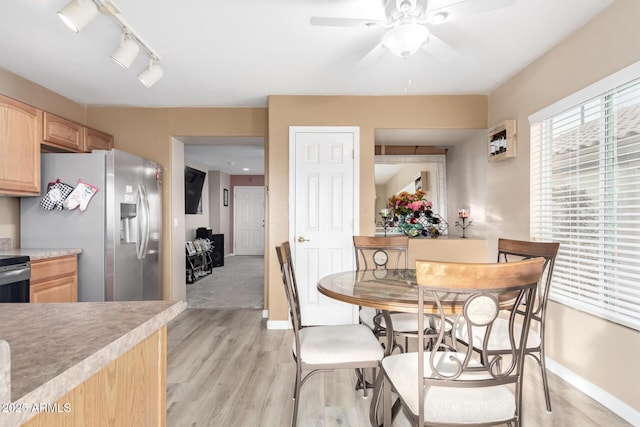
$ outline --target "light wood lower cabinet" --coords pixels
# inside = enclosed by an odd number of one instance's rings
[[[30,302],[34,303],[57,302],[77,302],[77,290],[78,286],[77,275],[77,255],[66,256],[31,261]]]
[[[62,397],[56,402],[47,402],[50,406],[28,421],[23,426],[33,427],[66,426],[70,427],[99,426],[120,426],[165,427],[166,420],[166,325],[123,355],[112,362]]]

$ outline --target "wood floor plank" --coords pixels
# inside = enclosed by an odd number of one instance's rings
[[[295,366],[291,353],[293,331],[267,330],[261,310],[244,309],[236,310],[191,309],[185,311],[168,325],[167,427],[231,426],[236,427],[285,427],[290,425],[293,408],[292,392],[295,375]],[[553,409],[552,413],[546,413],[539,372],[535,364],[527,362],[524,384],[524,424],[528,427],[567,426],[631,426],[609,410],[553,374],[549,375]],[[351,369],[315,374],[304,386],[300,397],[299,426],[330,427],[338,426],[369,427],[368,410],[371,398],[362,398],[362,391],[354,392],[355,376]],[[407,419],[401,413],[394,423],[394,427],[409,427]]]

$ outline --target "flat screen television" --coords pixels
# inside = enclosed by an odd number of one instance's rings
[[[206,175],[206,172],[201,171],[185,165],[185,214],[197,214],[200,202],[202,190]]]

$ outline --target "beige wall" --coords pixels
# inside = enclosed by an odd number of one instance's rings
[[[269,143],[266,148],[268,204],[266,208],[268,228],[265,245],[265,262],[268,282],[269,320],[286,320],[288,312],[274,247],[289,238],[288,197],[288,162],[289,126],[358,126],[360,130],[360,233],[374,235],[374,204],[375,194],[374,171],[374,134],[376,128],[395,128],[402,129],[425,128],[476,129],[487,128],[487,96],[399,96],[395,97],[321,96],[269,96]]]
[[[162,270],[164,299],[171,299],[183,293],[172,290],[171,277],[179,277],[172,273],[172,266],[179,265],[173,258],[171,237],[173,218],[184,218],[184,208],[178,212],[172,212],[171,195],[172,150],[173,136],[246,136],[267,138],[267,110],[263,108],[154,108],[106,107],[88,107],[86,124],[114,135],[116,148],[144,157],[163,165],[163,244],[163,261]],[[178,255],[183,258],[184,249]],[[183,174],[182,167],[177,173]]]
[[[495,224],[488,236],[500,235],[512,238],[529,238],[529,115],[554,102],[640,59],[640,27],[638,23],[640,4],[637,0],[618,0],[588,24],[492,93],[489,98],[489,124],[508,118],[517,119],[517,158],[509,161],[487,164],[487,188],[502,188],[500,192],[487,192],[486,200],[487,217],[492,219]],[[640,412],[640,370],[635,362],[640,352],[640,333],[555,303],[551,301],[548,319],[548,357],[610,393]]]
[[[230,200],[231,198],[230,184],[231,176],[220,171],[210,171],[209,185],[210,191],[211,216],[210,221],[213,234],[224,234],[224,257],[233,252],[232,230],[233,224],[232,219],[231,200],[228,206],[224,206],[224,189],[230,190],[228,196]]]
[[[497,193],[503,197],[505,196],[500,187],[490,188],[487,184],[487,132],[483,129],[463,143],[449,149],[446,156],[447,162],[447,170],[446,179],[448,191],[447,196],[447,210],[450,236],[460,236],[462,232],[461,228],[455,226],[458,210],[462,208],[470,209],[470,218],[474,223],[464,231],[467,237],[487,238],[487,232],[488,224],[494,224],[498,221],[494,218],[488,221],[486,211],[486,200],[489,193]],[[495,248],[489,254],[489,261],[495,261]],[[492,248],[496,243],[492,242]]]

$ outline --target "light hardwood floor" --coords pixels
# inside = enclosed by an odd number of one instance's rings
[[[295,367],[291,354],[292,331],[267,330],[260,310],[243,309],[233,310],[188,309],[168,325],[167,425],[171,427],[188,426],[223,426],[234,427],[271,426],[278,427],[290,425]],[[537,367],[532,363],[525,369],[529,373],[525,379],[523,427],[557,426],[630,426],[624,420],[551,373],[550,382],[553,413],[546,413]],[[368,409],[370,399],[354,392],[355,376],[351,371],[336,371],[315,375],[303,387],[300,398],[299,426],[347,426],[360,427],[369,426]],[[406,418],[399,416],[393,424],[399,427],[409,426]]]

